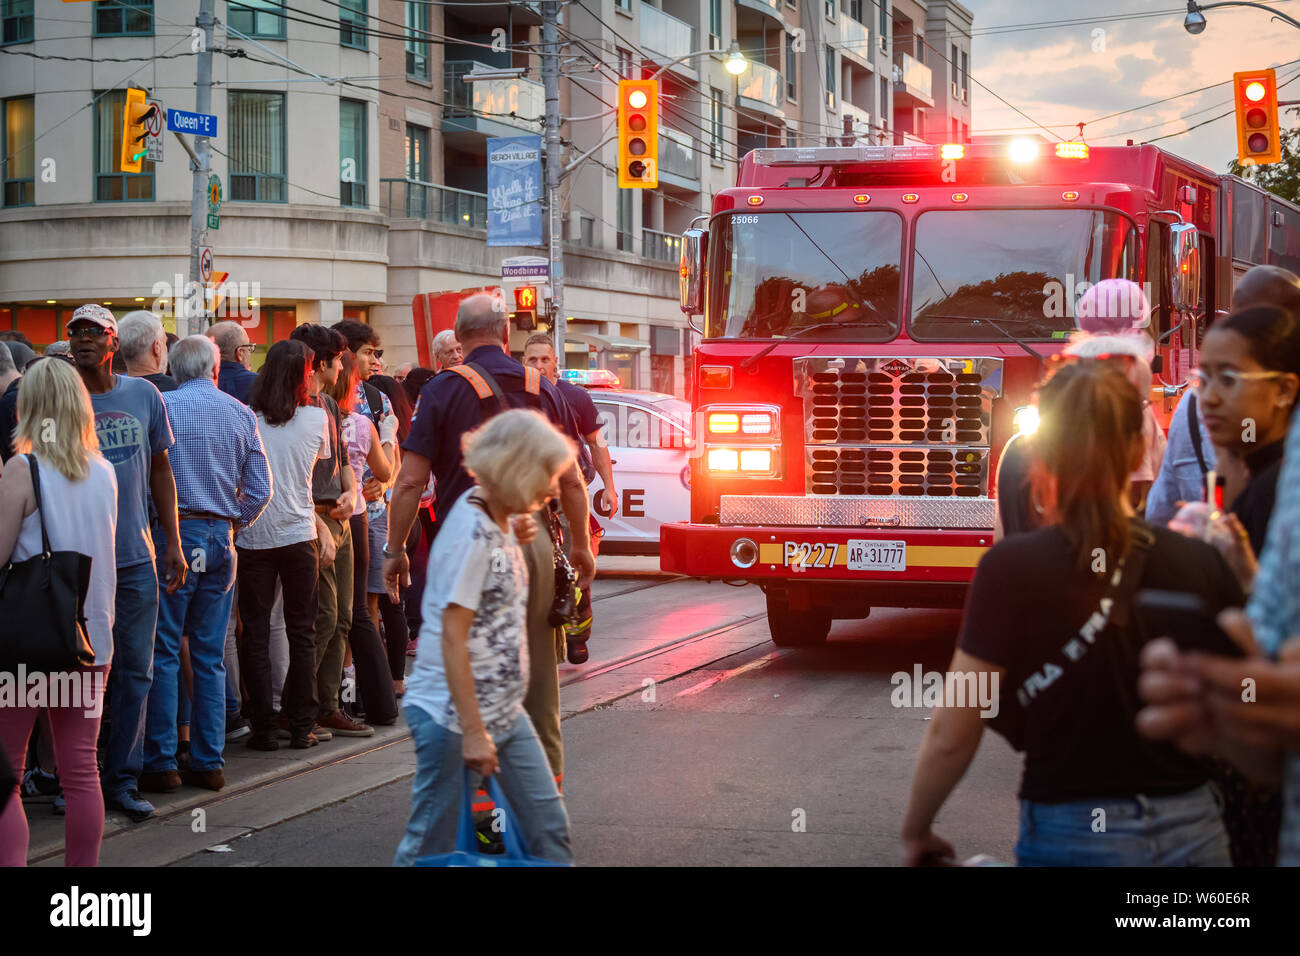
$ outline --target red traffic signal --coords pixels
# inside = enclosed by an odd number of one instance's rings
[[[1238,162],[1244,166],[1273,163],[1281,161],[1281,141],[1278,119],[1277,83],[1274,69],[1234,73],[1234,93],[1238,146]]]
[[[654,80],[619,80],[618,122],[618,187],[623,188],[653,188],[658,186],[657,142],[658,120],[658,83]]]

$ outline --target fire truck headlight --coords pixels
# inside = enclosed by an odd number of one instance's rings
[[[738,568],[745,569],[751,567],[757,562],[759,554],[757,545],[753,540],[746,538],[738,538],[732,544],[730,550],[730,557],[733,564]]]
[[[772,434],[772,418],[770,414],[764,412],[744,414],[741,420],[741,431],[745,434],[761,435]]]
[[[1035,433],[1039,427],[1040,421],[1038,409],[1033,406],[1021,406],[1015,410],[1013,420],[1018,432],[1027,436]]]
[[[740,429],[740,422],[739,417],[736,413],[722,412],[715,412],[708,415],[707,423],[709,432],[713,434],[736,434]]]
[[[708,451],[707,460],[709,472],[735,472],[739,470],[739,454],[736,449],[722,448],[713,448]]]
[[[739,456],[739,464],[741,472],[772,472],[772,451],[768,449],[742,449]]]

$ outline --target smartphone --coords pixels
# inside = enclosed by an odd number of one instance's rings
[[[1238,658],[1246,656],[1239,645],[1224,632],[1199,596],[1191,593],[1157,590],[1143,590],[1136,594],[1135,605],[1149,639],[1168,635],[1183,650],[1192,650]]]

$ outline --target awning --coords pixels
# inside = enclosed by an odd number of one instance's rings
[[[595,346],[599,351],[609,351],[616,352],[648,350],[651,343],[622,336],[602,335],[594,333],[568,331],[566,335],[566,340]]]

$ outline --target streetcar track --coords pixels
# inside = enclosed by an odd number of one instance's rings
[[[670,584],[689,579],[678,576],[665,580],[659,580],[641,584],[608,594],[592,597],[592,603],[606,600]]]

